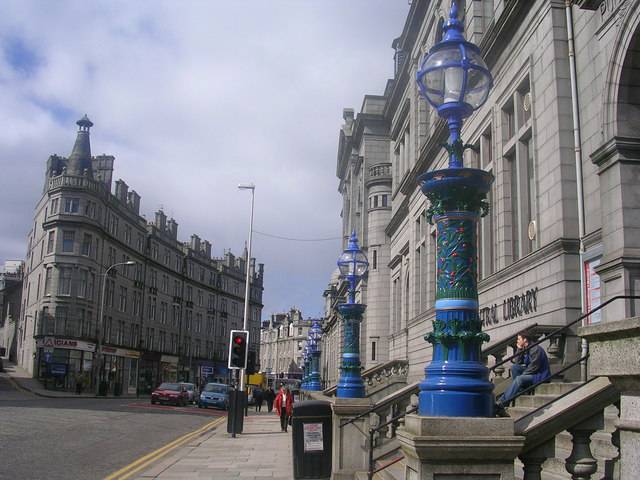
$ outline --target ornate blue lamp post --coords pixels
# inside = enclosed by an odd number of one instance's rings
[[[307,388],[308,378],[310,369],[309,362],[310,364],[309,353],[309,341],[308,338],[303,349],[303,375],[301,385],[301,389],[306,390]]]
[[[360,324],[366,305],[355,303],[355,291],[358,280],[367,272],[369,264],[364,254],[359,247],[355,230],[349,240],[348,245],[337,262],[342,277],[349,282],[348,299],[347,303],[338,305],[338,310],[344,321],[344,339],[341,372],[337,387],[337,398],[362,398],[365,394],[364,383],[360,374],[359,341]]]
[[[306,389],[309,390],[317,391],[321,390],[320,375],[319,368],[321,351],[320,348],[320,342],[322,334],[322,330],[318,319],[314,319],[312,322],[312,326],[309,333],[310,340],[310,373],[306,385]]]
[[[466,148],[460,137],[462,121],[485,102],[494,82],[482,58],[478,47],[465,40],[455,1],[451,5],[449,18],[444,27],[444,37],[425,56],[417,73],[417,82],[421,93],[447,122],[450,131],[449,142],[445,147],[449,154],[449,168],[425,173],[419,178],[423,192],[430,202],[428,218],[437,228],[437,246],[436,318],[433,324],[433,331],[424,338],[433,345],[433,360],[425,369],[426,378],[420,383],[419,414],[425,416],[461,416],[490,417],[494,415],[493,385],[488,380],[488,369],[480,362],[481,344],[490,338],[481,330],[478,309],[476,245],[476,228],[479,217],[488,213],[488,205],[485,199],[494,177],[486,171],[463,167],[463,153]]]

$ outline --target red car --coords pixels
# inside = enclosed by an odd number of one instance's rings
[[[152,392],[151,397],[151,404],[162,403],[173,403],[179,406],[186,406],[188,402],[188,392],[185,385],[177,383],[162,383],[157,389]]]

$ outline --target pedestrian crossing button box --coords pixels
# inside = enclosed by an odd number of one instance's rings
[[[293,407],[292,428],[293,478],[297,480],[302,479],[330,479],[332,467],[332,411],[330,402],[312,400],[295,403]]]

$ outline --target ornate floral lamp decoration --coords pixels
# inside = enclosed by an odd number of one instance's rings
[[[309,333],[309,337],[311,338],[310,349],[310,373],[306,385],[306,389],[317,391],[321,390],[320,375],[319,371],[321,350],[320,345],[322,335],[322,331],[319,320],[315,319],[312,322],[312,326]]]
[[[338,306],[338,310],[344,321],[344,339],[341,372],[337,387],[337,398],[362,398],[365,394],[364,383],[360,374],[359,341],[360,324],[366,305],[355,303],[355,293],[357,281],[368,271],[368,262],[366,257],[359,247],[355,230],[349,240],[348,245],[338,260],[337,264],[341,274],[349,283],[348,302]]]
[[[449,168],[427,172],[418,178],[429,201],[428,219],[437,226],[437,256],[436,315],[432,331],[424,338],[433,345],[433,360],[425,369],[426,378],[420,383],[419,414],[425,416],[465,416],[490,417],[494,415],[493,385],[488,380],[488,370],[480,361],[481,345],[490,338],[481,329],[478,309],[476,253],[477,249],[476,226],[480,215],[488,213],[488,205],[485,199],[494,177],[484,170],[463,167],[463,151],[470,146],[462,144],[460,133],[463,120],[486,101],[493,81],[477,46],[464,39],[462,22],[458,18],[458,8],[455,0],[451,6],[449,18],[444,27],[444,37],[425,56],[417,73],[417,82],[421,93],[448,123],[450,133],[449,142],[445,146],[449,154]]]

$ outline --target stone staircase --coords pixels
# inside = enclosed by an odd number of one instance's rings
[[[597,462],[597,474],[592,478],[611,479],[612,459],[618,455],[618,451],[611,441],[618,415],[617,408],[610,403],[615,401],[615,393],[606,379],[597,379],[587,384],[580,382],[553,382],[539,385],[533,395],[524,395],[517,398],[514,405],[507,410],[516,423],[516,431],[520,434],[532,437],[532,442],[539,442],[543,435],[548,435],[552,440],[555,434],[553,449],[554,454],[544,461],[541,474],[541,480],[551,480],[572,479],[566,468],[566,459],[570,456],[574,446],[572,435],[566,430],[556,432],[564,417],[572,417],[573,411],[582,418],[604,410],[604,427],[591,435],[590,440],[591,451]],[[373,476],[374,480],[404,480],[404,460],[396,461],[404,456],[399,447],[399,443],[395,437],[386,440],[374,449],[375,468],[379,469],[386,465],[388,466]],[[524,479],[523,463],[519,460],[515,460],[515,478]],[[355,476],[359,480],[367,480],[367,472],[360,472]]]

